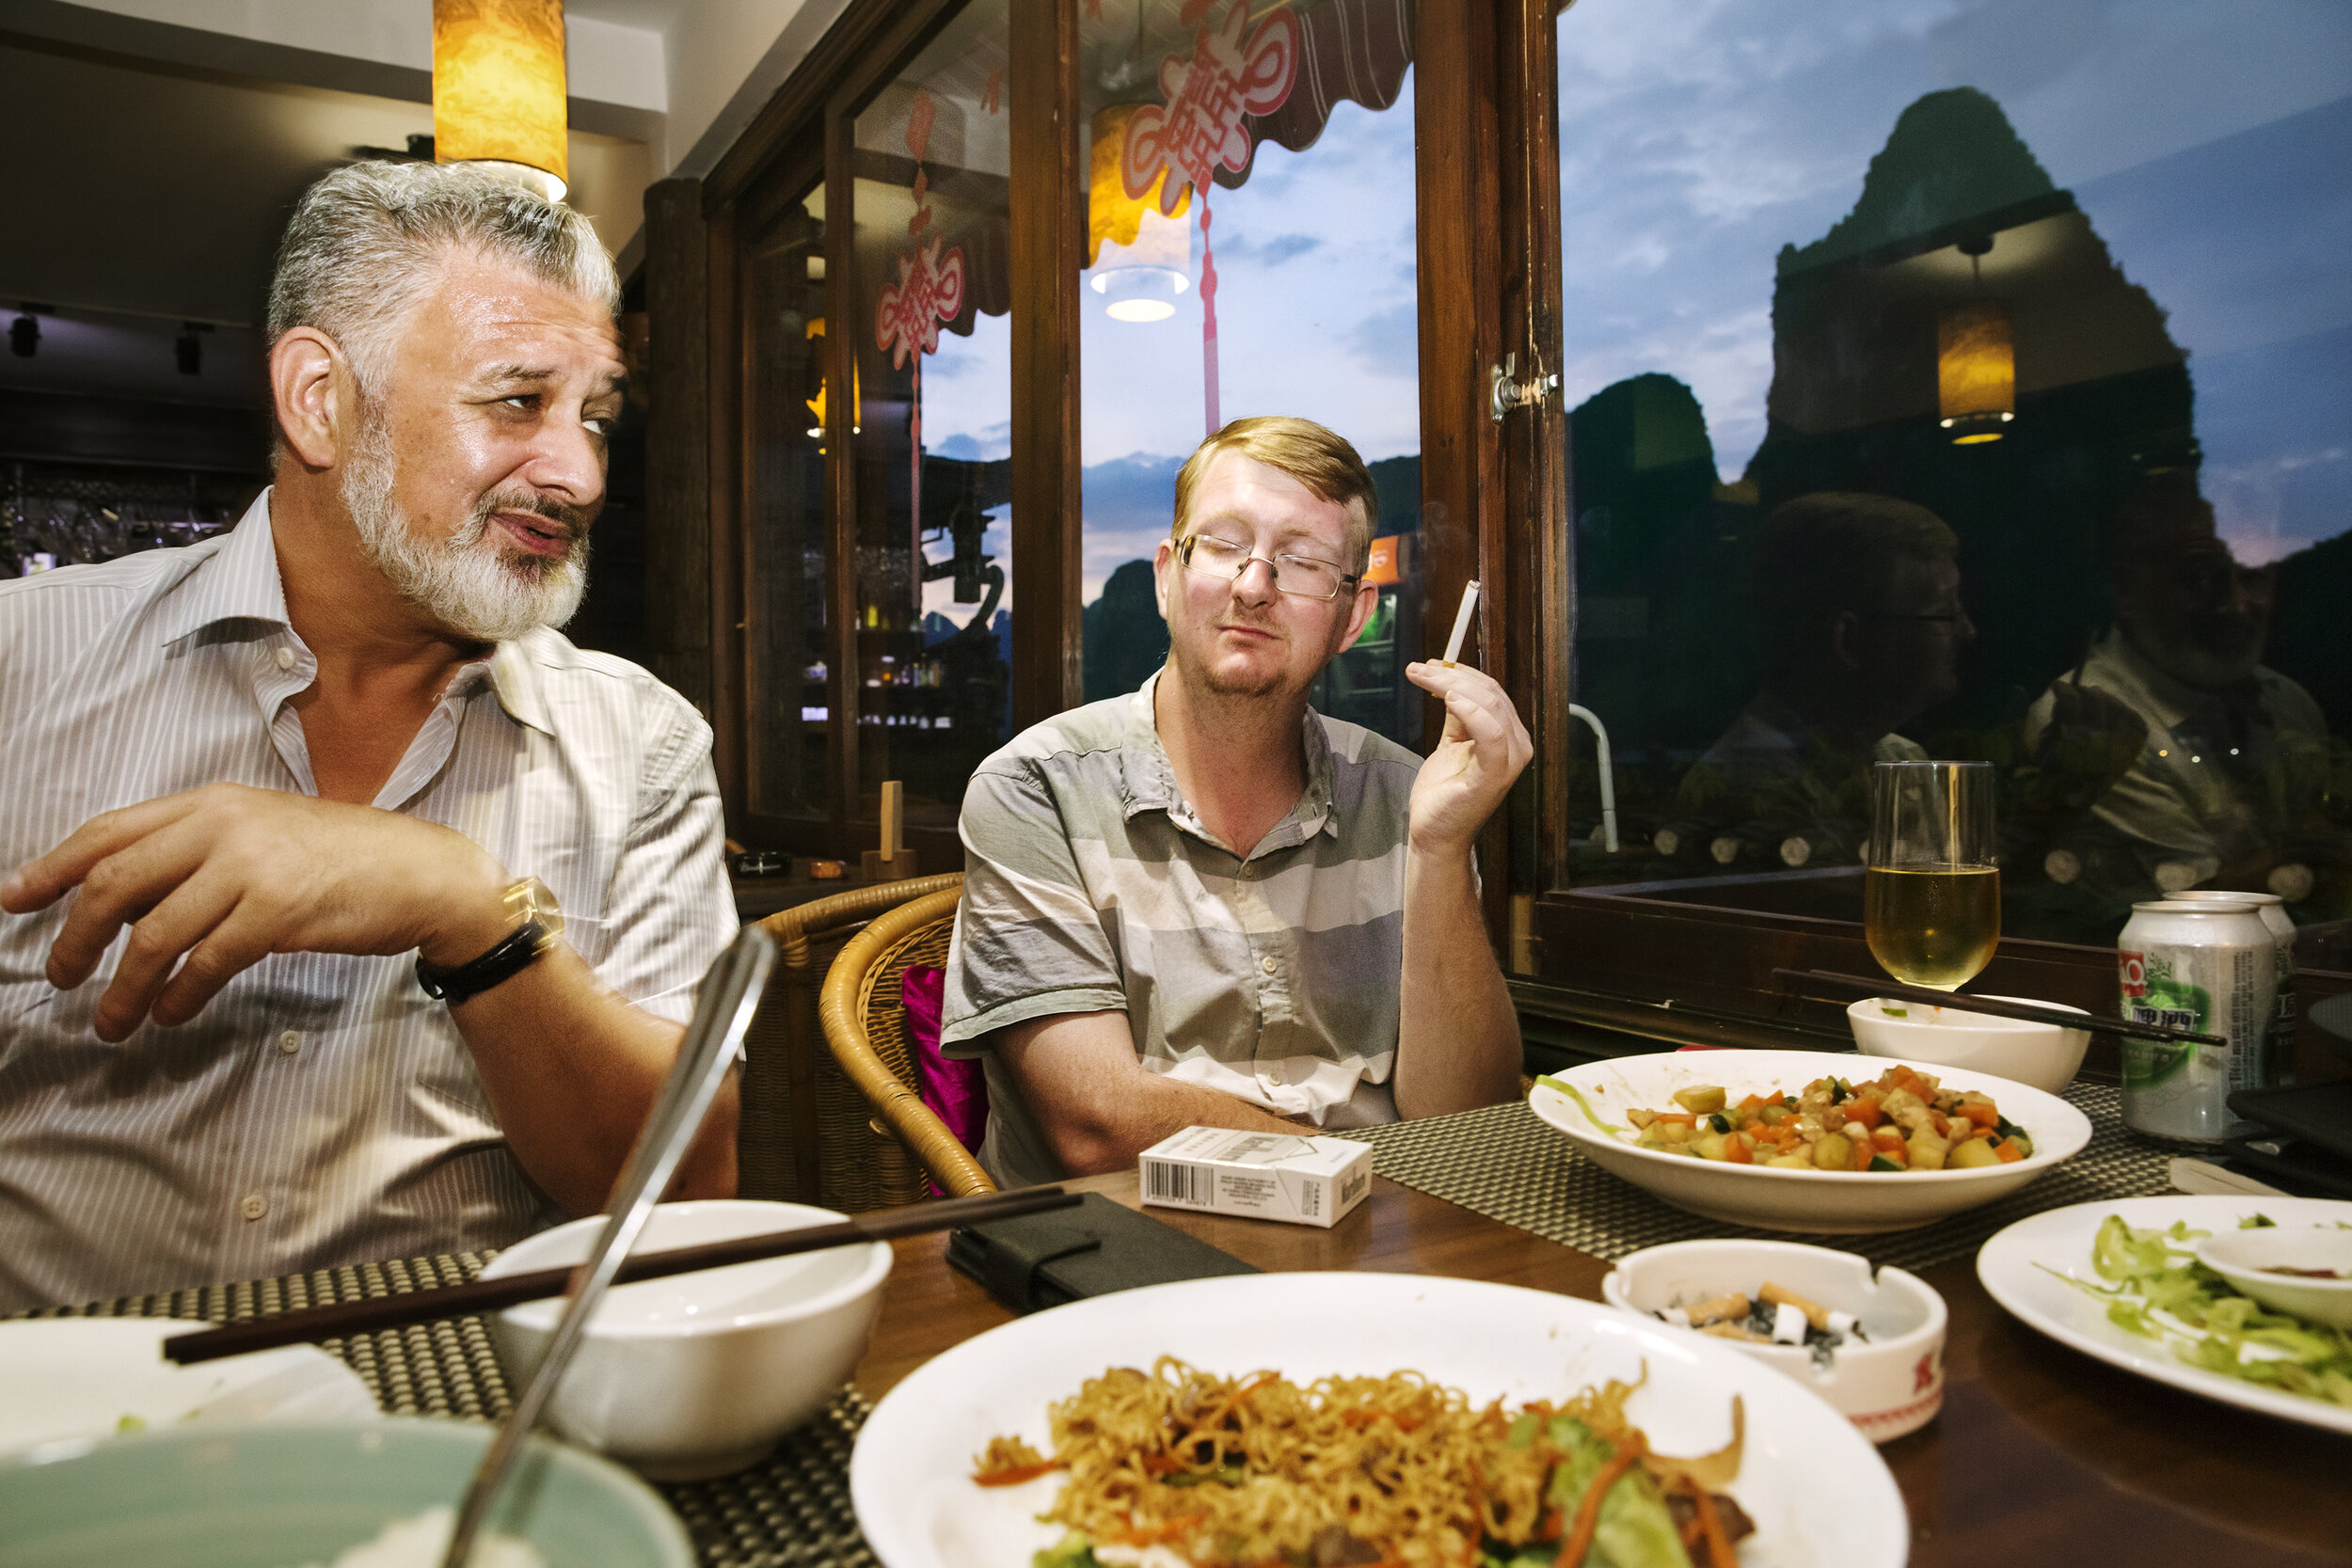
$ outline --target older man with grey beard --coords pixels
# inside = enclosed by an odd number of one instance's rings
[[[578,607],[623,381],[612,263],[582,217],[463,166],[354,165],[307,192],[282,243],[269,309],[276,481],[230,533],[199,545],[0,583],[0,1310],[508,1243],[559,1215],[597,1211],[675,1055],[696,981],[734,931],[707,729],[685,701],[630,664],[576,649],[555,630]],[[714,1112],[675,1190],[687,1196],[732,1192],[732,1100]]]

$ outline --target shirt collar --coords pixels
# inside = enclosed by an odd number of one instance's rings
[[[1183,795],[1156,730],[1153,693],[1166,666],[1152,673],[1126,702],[1127,725],[1121,751],[1123,816],[1129,820],[1145,812],[1161,809],[1181,828],[1206,839],[1206,831]],[[1339,834],[1333,810],[1335,766],[1323,718],[1310,706],[1302,717],[1302,740],[1309,784],[1299,801],[1269,835],[1264,847],[1270,849],[1291,847],[1319,833]],[[1243,846],[1232,852],[1245,857],[1257,847]]]
[[[228,621],[254,621],[283,627],[290,626],[271,526],[271,488],[265,488],[231,531],[210,548],[184,578],[161,619],[161,642],[169,645],[209,626]],[[503,710],[515,721],[548,735],[554,735],[540,677],[540,661],[529,644],[542,635],[536,630],[497,644],[487,661],[490,685]],[[469,683],[462,671],[452,689]]]
[[[160,641],[167,645],[213,625],[230,620],[259,621],[280,626],[289,625],[270,523],[270,489],[265,488],[226,537],[192,547],[204,553],[177,588],[160,618]]]

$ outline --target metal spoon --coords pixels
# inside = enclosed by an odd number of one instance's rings
[[[456,1517],[442,1568],[463,1568],[492,1501],[582,1339],[594,1311],[648,1221],[739,1050],[777,955],[773,941],[756,927],[745,927],[706,975],[699,989],[695,1009],[660,1098],[625,1164],[606,1225],[589,1259],[574,1274],[567,1302],[537,1368],[485,1452]]]

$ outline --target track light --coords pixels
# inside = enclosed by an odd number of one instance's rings
[[[10,323],[9,337],[11,352],[16,356],[29,358],[35,356],[40,334],[37,319],[31,313],[21,313]]]
[[[209,323],[183,323],[183,333],[175,341],[175,355],[179,372],[184,375],[194,376],[201,373],[201,341],[199,334],[213,330]]]

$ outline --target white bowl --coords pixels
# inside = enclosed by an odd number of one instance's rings
[[[2269,1307],[2338,1328],[2352,1328],[2352,1228],[2340,1226],[2273,1227],[2217,1231],[2197,1246],[2197,1258],[2246,1295]],[[2263,1272],[2276,1266],[2331,1269],[2345,1276],[2330,1280]]]
[[[893,1256],[887,1243],[869,1243],[617,1286],[604,1299],[550,1403],[548,1420],[557,1432],[657,1480],[703,1480],[737,1470],[761,1457],[782,1434],[820,1411],[838,1392],[867,1348]],[[646,1227],[637,1250],[652,1251],[837,1221],[841,1213],[803,1205],[745,1200],[707,1200],[660,1205]],[[491,1325],[502,1364],[516,1389],[537,1365],[563,1305],[552,1298],[508,1308]],[[532,1237],[503,1252],[483,1274],[494,1277],[583,1261],[605,1222],[597,1215]]]
[[[1884,998],[1871,998],[1854,1003],[1846,1010],[1856,1043],[1863,1053],[1994,1074],[2054,1094],[2060,1094],[2073,1079],[2086,1052],[2090,1031],[1968,1012],[1962,1006],[1939,1007]],[[1990,998],[2024,1002],[2076,1014],[2084,1009],[2024,998]]]
[[[2083,1113],[2055,1096],[2008,1079],[1922,1062],[1910,1063],[1952,1089],[1976,1089],[1992,1097],[2002,1114],[2030,1135],[2036,1152],[2024,1161],[1972,1169],[1894,1173],[1827,1172],[1738,1165],[1633,1147],[1637,1134],[1622,1118],[1628,1109],[1670,1107],[1676,1090],[1721,1085],[1733,1103],[1752,1093],[1795,1093],[1823,1075],[1867,1079],[1873,1059],[1839,1053],[1722,1050],[1638,1055],[1590,1063],[1553,1076],[1577,1087],[1597,1117],[1620,1129],[1613,1133],[1595,1124],[1574,1100],[1540,1081],[1529,1098],[1534,1113],[1570,1139],[1603,1168],[1674,1205],[1709,1218],[1761,1228],[1823,1234],[1875,1233],[1924,1225],[2014,1192],[2083,1148],[2091,1136],[2091,1126]]]
[[[1944,1394],[1943,1351],[1948,1314],[1940,1294],[1909,1272],[1890,1266],[1881,1269],[1874,1284],[1868,1260],[1853,1254],[1792,1243],[1727,1239],[1692,1241],[1646,1248],[1626,1256],[1603,1281],[1603,1297],[1613,1306],[1654,1319],[1658,1311],[1737,1292],[1752,1298],[1770,1281],[1826,1307],[1854,1314],[1864,1336],[1836,1346],[1827,1369],[1804,1346],[1724,1341],[1801,1383],[1843,1413],[1874,1442],[1884,1443],[1917,1429],[1939,1413]]]

